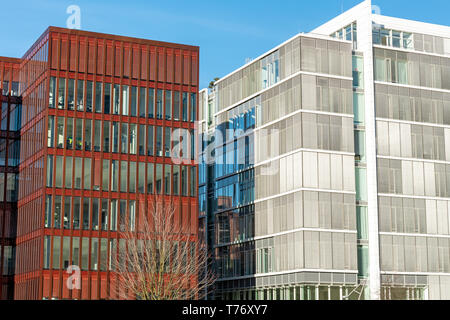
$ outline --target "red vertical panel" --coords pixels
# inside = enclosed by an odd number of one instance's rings
[[[181,214],[182,220],[181,218],[182,226],[186,231],[185,227],[186,228],[188,228],[189,224],[190,226],[189,215],[189,205],[187,202],[183,201],[182,204],[182,210]]]
[[[107,44],[106,55],[106,75],[111,76],[112,74],[113,53],[113,47],[108,45]]]
[[[62,40],[61,43],[61,64],[60,69],[63,70],[67,70],[68,64],[67,58],[68,54],[68,48],[69,44],[67,40]]]
[[[60,279],[59,278],[57,274],[55,275],[53,275],[53,280],[52,293],[52,297],[58,298],[59,296]]]
[[[117,281],[115,276],[112,273],[109,280],[110,286],[109,284],[109,289],[108,298],[117,299],[117,296],[116,291],[117,293],[116,285]]]
[[[179,201],[175,201],[173,202],[174,216],[174,232],[178,232],[181,225],[181,218],[180,211],[181,213],[180,207],[180,203]]]
[[[195,54],[196,55],[192,55],[191,76],[191,85],[197,85],[198,69],[198,56]]]
[[[130,73],[131,65],[131,59],[130,52],[131,54],[130,47],[124,47],[123,52],[124,55],[123,60],[123,76],[128,78],[132,75]]]
[[[52,47],[51,68],[53,69],[57,69],[58,63],[58,47],[59,39],[52,39]]]
[[[99,42],[97,48],[97,74],[103,75],[104,73],[104,63],[105,65],[104,56],[104,48],[103,44]]]
[[[93,275],[91,279],[91,299],[96,300],[98,300],[98,279],[96,275]]]
[[[154,48],[151,48],[150,51],[150,80],[155,81],[156,79],[156,68],[157,70],[156,63],[157,65],[156,56],[156,52]]]
[[[91,74],[95,73],[95,43],[92,39],[88,44],[88,73],[92,73]]]
[[[44,275],[43,280],[43,297],[51,298],[50,289],[50,277],[48,275]]]
[[[79,72],[83,73],[86,72],[86,42],[84,41],[80,41],[79,54]]]
[[[69,289],[67,285],[68,275],[63,275],[62,290],[62,299],[69,299],[70,297],[70,293]]]
[[[158,81],[162,82],[166,81],[164,79],[165,73],[164,64],[164,60],[165,56],[163,50],[159,50],[161,51],[158,51]]]
[[[89,284],[88,280],[89,280],[87,275],[83,277],[82,278],[81,300],[85,300],[89,299]]]
[[[73,289],[72,292],[72,299],[80,299],[81,295],[81,289]]]
[[[190,76],[189,72],[190,62],[190,57],[187,55],[183,55],[184,60],[183,61],[183,84],[188,85],[189,85],[189,80]]]
[[[181,59],[181,54],[179,53],[177,53],[175,57],[175,83],[181,84],[181,77],[182,69],[181,71],[182,66]]]
[[[100,295],[100,299],[106,299],[108,298],[107,293],[107,282],[106,278],[101,278],[101,282]]]
[[[132,66],[133,64],[132,73],[132,78],[137,79],[139,78],[139,48],[134,48],[132,49],[133,55],[133,59]]]
[[[173,76],[174,78],[173,71],[173,57],[172,52],[168,52],[166,58],[166,82],[173,82]]]
[[[147,50],[143,48],[141,51],[141,79],[146,80],[148,80],[148,65],[147,61],[148,57],[148,50]]]
[[[116,46],[115,49],[115,56],[114,67],[115,69],[114,74],[116,77],[120,77],[121,63],[121,47]]]
[[[71,40],[70,45],[70,66],[69,70],[75,72],[76,70],[76,66],[77,48],[77,44],[75,40]]]

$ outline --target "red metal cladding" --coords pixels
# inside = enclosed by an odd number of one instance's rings
[[[5,212],[17,216],[17,227],[12,242],[15,246],[15,262],[14,277],[4,281],[14,282],[14,299],[113,299],[116,283],[110,260],[121,249],[120,231],[139,229],[139,221],[157,199],[174,205],[178,224],[189,226],[191,231],[190,240],[198,237],[197,165],[187,150],[193,140],[188,138],[194,130],[198,114],[198,47],[53,27],[49,27],[21,60],[15,59],[20,80],[21,96],[20,164],[16,169],[18,176],[18,198],[14,209],[3,202],[0,219],[7,220]],[[180,164],[171,158],[171,150],[177,144],[183,145],[184,161]],[[1,78],[6,70],[0,59]],[[1,187],[7,192],[6,176]],[[12,134],[11,139],[19,139],[19,134],[5,133]],[[0,238],[2,249],[8,241]],[[74,281],[79,273],[81,281]]]

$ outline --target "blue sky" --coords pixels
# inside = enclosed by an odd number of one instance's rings
[[[222,77],[245,63],[246,58],[254,58],[300,32],[307,32],[360,2],[360,0],[280,0],[276,1],[254,0],[228,0],[216,1],[192,0],[188,1],[174,0],[170,1],[136,0],[119,1],[109,0],[47,0],[33,1],[2,1],[0,16],[0,34],[3,44],[0,50],[0,56],[21,57],[37,38],[49,25],[65,27],[68,16],[65,9],[73,3],[81,8],[81,29],[86,30],[195,45],[200,46],[200,88],[205,87],[215,77]],[[381,7],[381,14],[445,25],[449,25],[450,0],[438,0],[417,1],[409,0],[373,0],[373,4]]]

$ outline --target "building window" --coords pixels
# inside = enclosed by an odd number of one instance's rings
[[[171,153],[171,131],[172,131],[170,127],[165,127],[164,147],[164,156],[166,157],[170,157]]]
[[[145,177],[146,179],[145,163],[143,162],[139,162],[138,165],[138,174],[137,178],[138,182],[138,192],[142,194],[145,193]]]
[[[117,122],[113,122],[112,124],[112,128],[111,132],[112,136],[112,152],[115,153],[119,152],[119,123]]]
[[[128,153],[128,124],[124,123],[123,123],[121,125],[121,153]]]
[[[85,137],[84,150],[87,151],[91,151],[92,139],[92,120],[85,119]]]
[[[46,182],[46,186],[48,187],[52,187],[53,185],[53,155],[48,155],[47,158],[47,170],[46,174],[47,174]],[[3,178],[2,176],[1,178]]]
[[[128,162],[124,161],[121,161],[121,165],[120,182],[120,191],[123,192],[127,192],[128,174]]]
[[[84,80],[78,80],[77,83],[77,110],[79,111],[83,111],[84,109]]]
[[[149,194],[153,194],[154,192],[153,185],[154,187],[154,164],[152,163],[147,163],[147,193]]]
[[[44,224],[45,228],[50,228],[51,226],[51,221],[52,203],[52,195],[46,195],[45,204],[45,219]]]
[[[44,262],[43,263],[43,268],[45,269],[49,269],[50,267],[50,260],[51,240],[51,236],[44,236],[44,241],[43,258]]]
[[[129,165],[129,172],[130,170],[129,177],[129,193],[135,193],[136,191],[137,178],[136,173],[136,162],[130,162]]]
[[[132,232],[135,231],[135,227],[136,211],[136,203],[134,200],[130,200],[129,202],[128,213],[129,217],[128,222],[128,230]]]
[[[91,241],[91,270],[98,270],[98,252],[99,246],[98,248],[99,240],[98,238],[92,238]]]
[[[130,114],[131,116],[136,117],[137,115],[137,87],[133,86],[131,88],[131,99]],[[144,98],[145,100],[145,97]]]
[[[64,199],[64,220],[63,225],[64,229],[70,229],[70,224],[72,220],[71,217],[72,202],[71,199],[73,199],[69,196],[66,196]]]
[[[53,259],[52,268],[55,269],[59,269],[60,267],[60,253],[61,237],[57,236],[54,236],[53,239]]]
[[[91,188],[91,159],[87,158],[84,158],[84,189],[86,190],[90,190]]]
[[[102,231],[106,231],[108,230],[108,226],[109,220],[108,222],[109,215],[109,211],[108,200],[106,199],[102,199],[101,216],[101,229]]]
[[[152,126],[148,126],[148,132],[147,149],[147,155],[149,156],[153,156],[154,136],[154,127]]]
[[[196,93],[190,93],[190,98],[191,96],[190,103],[190,121],[193,122],[196,120],[197,106],[197,97]]]
[[[74,188],[77,189],[81,189],[82,185],[82,158],[78,157],[75,157],[74,160]]]
[[[74,123],[74,119],[72,118],[67,118],[67,132],[66,145],[66,149],[71,150],[73,149],[73,139]],[[64,119],[61,120],[64,121]]]
[[[112,160],[111,180],[111,191],[116,192],[118,191],[118,186],[119,168],[119,161],[117,160]]]
[[[102,111],[102,83],[98,82],[96,82],[95,87],[95,112],[97,113],[101,113]]]
[[[62,197],[60,196],[55,196],[55,204],[53,218],[53,228],[58,229],[62,228],[61,227],[61,223],[62,207]]]
[[[365,162],[366,160],[365,147],[365,132],[360,130],[356,130],[354,131],[355,141],[355,157],[356,161],[361,162]]]
[[[161,157],[163,156],[163,128],[159,126],[157,126],[156,129],[156,156]]]
[[[54,141],[55,123],[55,117],[51,115],[48,118],[48,141],[47,145],[49,148],[53,148],[54,146]]]
[[[139,130],[139,155],[145,155],[145,151],[146,135],[146,126],[141,124],[139,126],[138,124]]]
[[[63,246],[62,267],[64,270],[68,268],[69,266],[70,247],[70,237],[65,236],[64,238],[63,236]]]
[[[171,165],[165,165],[164,176],[164,194],[166,195],[170,195],[171,193]]]
[[[64,109],[65,107],[65,95],[66,79],[64,78],[59,78],[58,97],[58,108],[60,109]]]
[[[69,189],[72,188],[72,178],[73,162],[73,158],[68,156],[64,159],[66,160],[65,165],[65,188]]]
[[[188,196],[188,167],[184,166],[181,166],[181,195],[184,196]]]
[[[173,168],[173,195],[179,195],[180,181],[180,166],[176,165],[174,165]]]
[[[54,184],[56,188],[62,188],[63,178],[62,180],[63,172],[63,156],[56,156],[55,178],[55,184]]]
[[[93,106],[93,82],[91,81],[87,81],[86,90],[86,111],[88,112],[92,112]]]
[[[73,229],[76,230],[80,229],[80,217],[81,205],[81,201],[80,197],[73,197]]]
[[[89,266],[89,252],[90,254],[89,247],[89,238],[84,237],[82,238],[81,239],[81,270],[86,271],[88,270]]]
[[[113,107],[112,114],[114,114],[118,115],[120,111],[120,85],[116,84],[115,84],[113,88]]]
[[[137,152],[137,125],[135,124],[130,124],[129,145],[129,153],[135,155]]]
[[[402,47],[401,46],[401,32],[397,31],[392,31],[392,43],[393,47],[398,48]]]
[[[110,162],[111,161],[103,159],[102,174],[102,190],[107,192],[107,191],[111,190],[109,188],[110,166]]]
[[[156,168],[155,181],[156,188],[155,193],[157,194],[161,194],[162,192],[162,179],[163,169],[162,164],[156,164]]]
[[[56,90],[56,79],[55,77],[51,77],[50,79],[49,88],[49,108],[55,108]]]
[[[183,92],[182,95],[182,121],[188,121],[188,94],[187,92]]]
[[[105,84],[104,85],[104,94],[103,98],[104,108],[104,113],[106,114],[110,114],[111,102],[111,84],[107,83]]]
[[[110,146],[109,148],[110,142],[110,122],[108,121],[104,121],[103,124],[103,152],[110,152]],[[97,121],[96,119],[96,124],[99,123],[99,128],[100,126],[100,121]]]
[[[75,122],[76,122],[76,132],[75,137],[76,141],[75,142],[75,146],[76,150],[82,150],[83,148],[83,141],[82,143],[83,135],[83,119],[79,119],[77,118]]]
[[[353,56],[353,87],[356,88],[362,88],[364,87],[363,70],[363,58],[361,57]]]
[[[168,90],[166,90],[165,93],[165,119],[167,120],[171,120],[172,116],[172,91]]]
[[[173,113],[173,118],[175,121],[179,121],[180,119],[180,92],[176,91],[174,93]]]
[[[129,86],[125,85],[123,85],[122,88],[122,115],[127,116],[129,115]]]
[[[163,90],[159,89],[158,88],[157,93],[156,108],[157,106],[156,117],[158,119],[163,119]]]
[[[68,97],[67,102],[68,110],[74,110],[75,106],[75,80],[73,79],[68,79]]]
[[[90,207],[91,199],[89,198],[84,198],[83,201],[83,230],[90,230]]]
[[[153,88],[149,88],[148,91],[148,106],[147,110],[148,112],[148,116],[149,118],[153,118],[154,116],[154,111],[155,107],[154,102],[154,90]]]
[[[145,118],[146,116],[146,88],[142,87],[140,87],[139,94],[139,116]]]

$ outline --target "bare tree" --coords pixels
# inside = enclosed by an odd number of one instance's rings
[[[213,284],[215,279],[208,267],[208,259],[207,248],[196,236],[191,233],[189,223],[183,223],[176,219],[173,203],[164,203],[160,201],[155,201],[148,212],[142,214],[138,222],[138,232],[128,231],[121,233],[120,238],[125,240],[125,247],[111,260],[116,277],[115,296],[121,299],[161,300],[181,300],[202,299],[206,292],[207,287]]]

